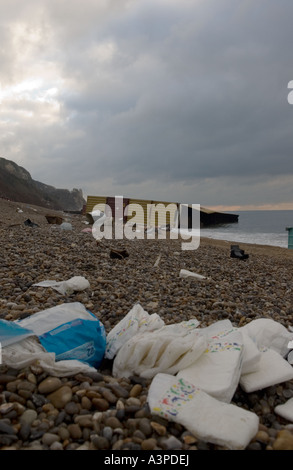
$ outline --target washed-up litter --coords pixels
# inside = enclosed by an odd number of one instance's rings
[[[94,211],[86,213],[86,218],[89,223],[93,225],[96,221],[100,219],[104,219],[105,215],[104,212],[97,210]]]
[[[161,253],[157,258],[154,264],[154,267],[158,267],[161,259]]]
[[[116,377],[128,377],[132,375],[139,375],[146,378],[153,378],[157,373],[162,372],[174,374],[187,367],[199,358],[203,353],[207,346],[206,339],[197,328],[199,322],[192,320],[173,325],[166,325],[154,331],[137,334],[121,347],[113,363],[113,375]]]
[[[34,286],[43,287],[50,287],[62,294],[70,295],[74,292],[82,291],[90,287],[90,283],[85,277],[81,276],[75,276],[67,280],[63,281],[46,280],[32,285]]]
[[[204,280],[208,278],[204,276],[193,272],[185,269],[181,269],[179,273],[179,277],[184,278],[186,278],[191,277],[196,278],[200,280]]]
[[[230,257],[232,258],[236,258],[240,259],[245,260],[249,258],[249,255],[244,253],[246,252],[238,247],[240,246],[238,245],[231,245]]]
[[[51,224],[61,225],[63,221],[63,218],[59,216],[51,215],[46,215],[45,217],[48,223]]]
[[[24,225],[31,227],[39,227],[39,225],[33,222],[29,219],[28,219],[24,221]]]
[[[104,358],[113,360],[113,377],[128,377],[135,374],[152,379],[147,399],[151,412],[168,420],[182,425],[198,438],[231,449],[245,449],[258,430],[259,419],[256,414],[231,403],[237,387],[241,387],[246,392],[257,391],[293,379],[293,368],[285,358],[292,345],[293,333],[274,320],[263,318],[254,320],[242,327],[234,327],[229,320],[221,320],[207,327],[200,328],[200,323],[196,318],[167,326],[157,313],[150,314],[139,304],[135,304],[125,317],[106,335],[104,327],[97,318],[80,303],[76,302],[56,306],[12,323],[18,330],[12,342],[10,333],[7,345],[2,348],[2,362],[10,367],[20,369],[35,362],[52,375],[69,376],[79,372],[94,371]],[[293,420],[293,398],[286,403],[276,407],[275,412],[286,419]],[[0,323],[0,342],[4,336],[6,324]]]
[[[240,329],[243,334],[249,336],[256,346],[260,353],[258,361],[254,364],[258,366],[253,370],[247,371],[243,371],[240,380],[240,384],[243,390],[249,393],[292,379],[292,374],[293,368],[286,359],[289,349],[293,334],[279,323],[271,319],[264,318],[260,318],[252,321]]]
[[[63,222],[63,224],[62,222],[60,226],[59,226],[61,230],[67,231],[71,231],[72,229],[72,224],[67,222]]]
[[[94,372],[103,359],[106,345],[106,336],[103,324],[79,302],[64,304],[39,312],[19,321],[11,322],[11,327],[18,327],[19,332],[23,328],[24,339],[20,341],[20,336],[15,334],[13,342],[2,348],[2,363],[12,368],[20,369],[34,363],[40,364],[44,371],[57,376],[68,376],[81,372]]]
[[[290,349],[286,357],[287,361],[292,365],[293,365],[293,350],[291,349]]]
[[[258,431],[259,419],[255,413],[243,409],[235,405],[221,402],[210,396],[202,390],[198,388],[192,383],[184,379],[165,374],[158,374],[153,380],[150,386],[148,397],[148,402],[152,413],[168,420],[182,425],[196,436],[208,442],[226,447],[233,450],[239,450],[245,448]]]
[[[293,379],[292,367],[282,356],[272,349],[264,349],[261,353],[260,360],[258,364],[258,369],[253,372],[241,375],[240,382],[241,387],[245,392],[250,393],[266,388],[273,385]]]
[[[108,335],[105,356],[113,359],[113,376],[126,377],[135,374],[152,379],[148,400],[152,412],[183,425],[198,438],[233,449],[244,449],[257,432],[259,419],[257,415],[231,404],[232,399],[238,386],[247,392],[257,391],[293,379],[293,368],[285,358],[293,333],[275,321],[266,318],[254,320],[243,327],[235,328],[229,320],[221,320],[205,328],[197,328],[199,322],[194,318],[193,325],[188,322],[166,325],[158,316],[151,318],[138,303],[125,318],[115,326]]]
[[[178,377],[196,384],[196,386],[215,398],[228,403],[230,402],[235,392],[238,385],[241,373],[241,366],[243,359],[244,349],[243,340],[240,332],[230,328],[222,330],[221,321],[219,325],[217,323],[210,328],[202,329],[201,334],[206,337],[207,346],[199,358],[191,363],[188,368],[178,370]]]
[[[144,310],[140,304],[135,304],[123,319],[108,333],[105,354],[105,358],[110,359],[114,358],[121,347],[136,334],[148,331],[154,331],[164,325],[164,321],[155,313],[150,315],[149,313]]]
[[[115,259],[123,259],[129,256],[129,254],[126,249],[111,249],[110,252],[110,258]]]
[[[108,216],[103,212],[99,210],[94,210],[94,211],[87,213],[86,214],[87,221],[92,225],[100,226],[104,224],[107,225],[111,225],[113,221],[113,218],[109,216]]]
[[[1,342],[0,340],[1,347],[9,346],[9,345],[22,340],[34,334],[31,330],[22,327],[13,322],[1,319],[0,322],[0,334]]]
[[[293,332],[288,331],[283,325],[271,319],[267,318],[259,318],[250,322],[241,328],[241,330],[249,335],[257,345],[260,348],[264,348],[263,347],[272,349],[279,353],[281,356],[285,356],[290,346],[290,342],[293,338]]]
[[[277,405],[274,409],[275,413],[287,420],[293,422],[293,398],[290,398],[287,402],[281,405]]]

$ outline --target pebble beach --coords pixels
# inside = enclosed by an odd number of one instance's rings
[[[293,326],[293,251],[285,248],[239,244],[250,255],[246,261],[230,258],[230,242],[202,238],[198,250],[181,250],[181,240],[95,240],[90,232],[83,230],[89,227],[85,215],[59,212],[40,207],[0,199],[0,319],[11,321],[24,318],[46,309],[68,302],[80,302],[102,322],[107,333],[138,303],[150,314],[157,313],[167,325],[197,318],[203,328],[219,320],[229,319],[235,327],[240,327],[257,318],[270,318],[288,328]],[[111,361],[104,360],[97,372],[89,375],[79,374],[69,377],[52,377],[36,364],[19,370],[0,365],[0,450],[181,450],[224,450],[222,447],[200,440],[181,425],[151,414],[146,401],[151,380],[135,376],[120,378],[113,377]],[[238,388],[233,398],[233,404],[258,414],[259,429],[246,450],[293,450],[293,424],[273,412],[274,408],[293,397],[293,380],[249,394]],[[32,284],[47,280],[63,281],[75,276],[84,276],[89,282],[91,288],[65,296],[51,288],[36,287]],[[72,230],[61,230],[57,224],[49,224],[46,218],[48,214],[59,216],[72,225]],[[190,270],[208,278],[202,281],[192,278],[179,278],[180,269]],[[110,257],[110,249],[126,249],[129,256],[122,259]],[[38,226],[24,225],[27,219]]]

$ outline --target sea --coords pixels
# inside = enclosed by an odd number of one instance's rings
[[[264,245],[283,247],[288,248],[288,234],[287,227],[293,227],[293,210],[257,210],[255,211],[236,211],[230,213],[239,214],[238,223],[227,224],[213,227],[200,229],[200,236],[214,239]]]

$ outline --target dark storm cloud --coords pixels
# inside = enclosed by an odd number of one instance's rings
[[[271,0],[255,2],[248,0],[237,2],[230,0],[183,1],[160,0],[81,2],[52,1],[30,2],[14,18],[7,2],[7,19],[11,29],[2,36],[12,47],[11,56],[3,56],[6,64],[2,74],[23,80],[25,65],[31,66],[31,75],[43,78],[43,101],[28,92],[24,97],[23,111],[31,111],[30,123],[25,113],[20,115],[20,102],[11,97],[5,99],[10,108],[2,111],[0,118],[5,123],[6,137],[1,138],[6,157],[30,163],[28,168],[36,178],[51,184],[83,187],[86,193],[97,192],[96,188],[127,193],[131,190],[140,198],[154,192],[171,200],[182,198],[191,199],[197,190],[208,204],[227,204],[236,198],[242,203],[272,202],[292,202],[289,177],[293,177],[292,149],[293,107],[288,104],[288,82],[293,79],[293,67],[290,48],[292,40],[291,16],[293,7],[289,1],[283,0],[281,4]],[[26,49],[21,49],[20,39],[26,37]],[[15,139],[20,141],[20,149],[15,147]],[[51,89],[57,89],[56,94],[46,92]],[[9,114],[10,125],[5,118]]]

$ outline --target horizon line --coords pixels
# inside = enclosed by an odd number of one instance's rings
[[[233,205],[229,206],[227,205],[205,206],[203,207],[208,207],[213,210],[221,212],[227,211],[231,212],[236,211],[246,211],[253,210],[257,211],[258,210],[262,211],[269,210],[293,210],[293,203],[282,203],[278,204],[274,204],[252,205],[254,204],[246,205]]]

